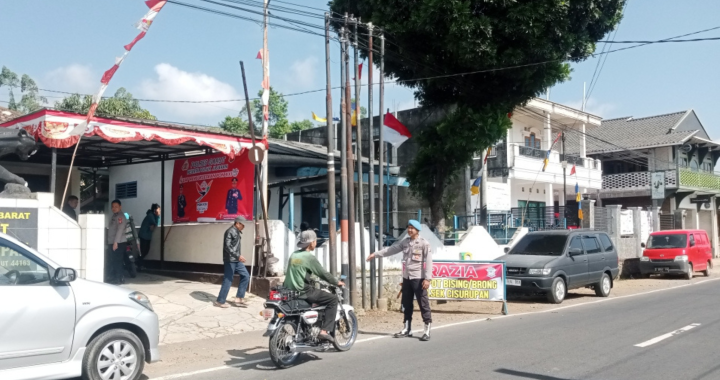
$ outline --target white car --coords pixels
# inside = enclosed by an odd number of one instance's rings
[[[9,236],[0,233],[0,379],[6,380],[82,378],[88,380],[136,380],[140,378],[145,364],[159,360],[159,326],[158,317],[146,295],[116,286],[78,279],[75,270],[61,267],[40,253]]]

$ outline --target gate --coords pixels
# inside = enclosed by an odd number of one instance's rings
[[[673,214],[661,214],[659,215],[660,219],[660,230],[671,230],[675,229],[675,218]]]
[[[603,207],[595,207],[594,214],[594,230],[598,231],[609,232],[609,223],[608,218],[609,220],[608,210]]]

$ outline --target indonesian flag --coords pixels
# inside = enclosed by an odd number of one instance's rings
[[[91,106],[84,122],[78,124],[70,131],[70,135],[83,135],[95,112],[110,81],[128,54],[137,42],[141,40],[146,34],[154,19],[166,3],[166,0],[147,0],[145,3],[149,9],[148,13],[134,26],[141,31],[129,44],[124,46],[125,51],[123,55],[115,60],[115,64],[102,75],[101,80],[101,85],[99,90],[93,97],[93,102]]]
[[[576,167],[574,164],[573,167],[571,169],[570,175],[573,176],[571,175],[576,175]]]
[[[408,129],[392,114],[388,112],[385,116],[384,119],[383,131],[384,135],[384,140],[389,143],[396,147],[400,145],[408,139],[412,137]]]

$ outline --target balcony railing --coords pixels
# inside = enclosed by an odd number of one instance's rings
[[[543,159],[545,158],[547,154],[547,150],[538,149],[530,147],[523,146],[519,146],[519,154],[523,156],[538,158]]]
[[[651,172],[634,172],[628,173],[605,175],[602,178],[602,190],[650,190],[651,186]],[[667,170],[665,173],[665,184],[666,188],[677,188],[677,178],[675,170]]]
[[[697,189],[715,190],[720,192],[720,176],[707,172],[698,172],[687,169],[679,169],[680,186]]]
[[[563,155],[553,151],[550,156],[550,163],[558,163],[566,160],[569,166],[585,167],[589,169],[595,169],[600,170],[600,162],[592,159],[571,155]],[[545,150],[523,146],[518,146],[518,155],[541,159],[545,158],[547,154],[547,150]]]

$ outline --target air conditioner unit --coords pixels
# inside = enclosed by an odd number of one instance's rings
[[[529,127],[524,127],[524,131],[526,132],[530,132],[531,130],[531,128]]]
[[[711,204],[708,202],[704,203],[703,203],[702,207],[705,209],[711,209]]]

